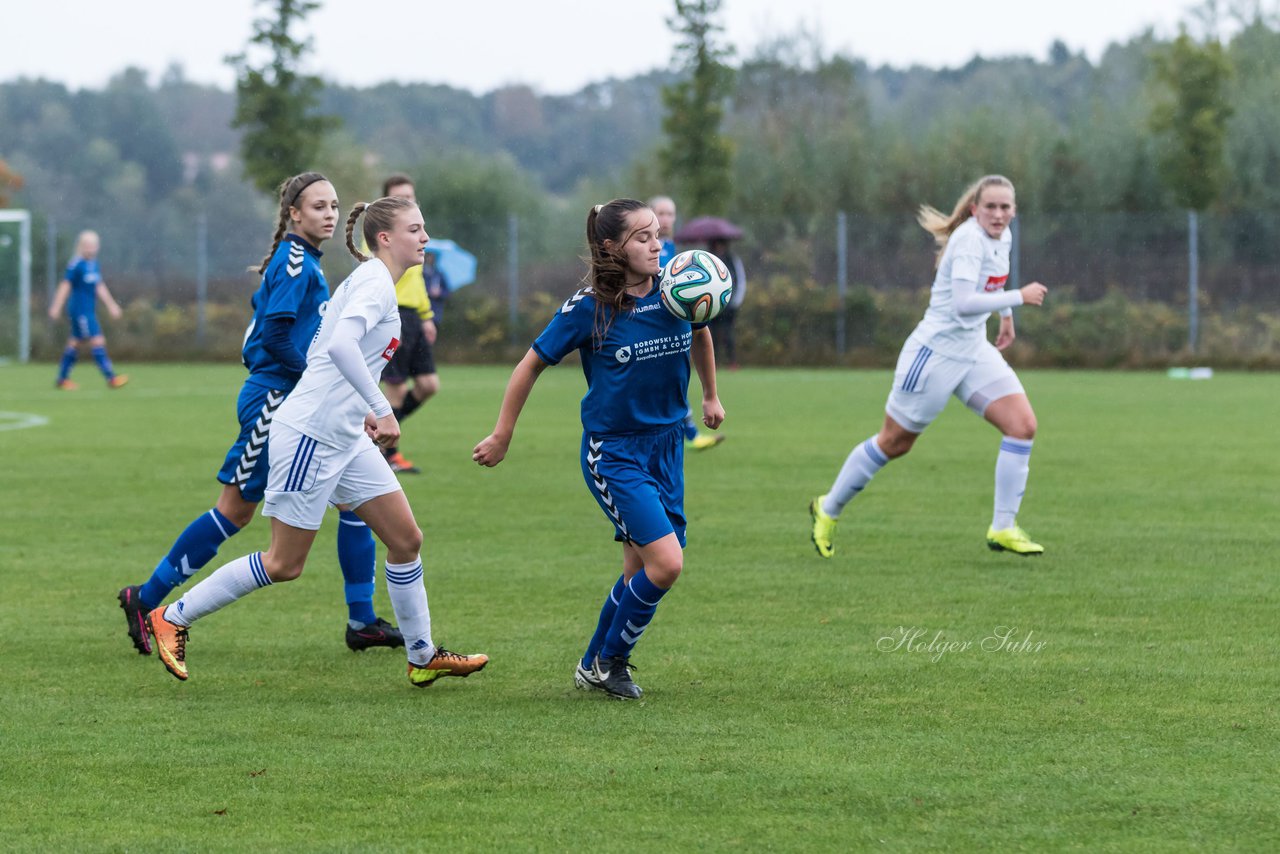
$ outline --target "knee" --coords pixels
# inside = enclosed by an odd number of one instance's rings
[[[217,511],[239,529],[243,529],[253,520],[258,503],[245,500],[236,487],[226,486],[215,504]]]
[[[302,573],[305,562],[305,558],[292,559],[286,560],[267,552],[262,555],[263,568],[273,583],[291,581],[297,579]]]
[[[223,511],[220,507],[220,512],[234,525],[241,530],[248,526],[254,518],[256,505],[243,505]]]
[[[385,543],[388,551],[388,561],[394,563],[403,563],[412,560],[420,554],[423,542],[423,535],[421,529],[415,525],[410,528],[391,535]]]
[[[440,386],[439,376],[435,374],[430,374],[415,379],[414,386],[415,394],[421,400],[425,400],[439,392]]]
[[[1030,413],[1018,419],[1011,425],[1011,429],[1007,430],[1005,434],[1012,438],[1026,441],[1030,441],[1035,438],[1037,427],[1037,422],[1034,415]]]
[[[882,433],[875,441],[888,459],[896,459],[908,453],[914,444],[917,435],[906,433],[897,433],[886,435]]]
[[[664,589],[669,589],[676,583],[682,571],[682,558],[673,563],[663,563],[645,566],[645,574],[654,585]]]

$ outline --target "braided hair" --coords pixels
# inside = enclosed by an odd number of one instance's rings
[[[375,247],[378,233],[388,231],[393,228],[396,216],[402,211],[418,207],[416,203],[402,197],[383,197],[371,203],[356,203],[348,216],[345,229],[346,245],[351,255],[361,262],[369,260],[369,256],[365,255],[354,243],[354,227],[361,214],[365,214],[365,221],[362,228],[362,236],[367,247]]]

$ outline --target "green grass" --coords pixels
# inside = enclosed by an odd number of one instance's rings
[[[1207,382],[1173,382],[1158,374],[1025,372],[1041,424],[1021,521],[1049,553],[1029,561],[985,549],[997,434],[954,403],[905,460],[890,465],[844,515],[835,559],[820,561],[808,541],[807,499],[826,489],[848,450],[879,426],[889,372],[746,370],[721,376],[728,442],[686,460],[690,533],[685,573],[635,654],[645,701],[628,705],[573,691],[571,673],[620,558],[578,471],[580,372],[571,366],[544,374],[524,415],[509,459],[494,471],[475,468],[469,450],[491,428],[508,369],[444,367],[442,394],[409,423],[404,449],[427,473],[402,480],[426,535],[427,583],[437,638],[456,649],[488,651],[494,662],[480,675],[418,692],[407,685],[400,652],[348,653],[341,641],[345,613],[329,518],[302,580],[258,593],[196,626],[185,685],[130,649],[114,596],[120,585],[142,581],[182,527],[216,496],[213,475],[231,436],[237,367],[129,365],[133,383],[111,393],[81,364],[78,394],[54,392],[51,366],[0,367],[0,410],[44,415],[46,427],[1,431],[0,600],[0,847],[18,850],[831,850],[1276,850],[1280,843],[1276,648],[1280,377],[1222,374]],[[877,648],[877,640],[911,629],[972,646],[945,654]],[[215,564],[265,545],[268,526],[259,520],[224,547]],[[981,649],[1003,625],[1029,649]]]

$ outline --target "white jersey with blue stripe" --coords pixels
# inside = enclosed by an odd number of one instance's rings
[[[1006,229],[999,238],[991,238],[974,219],[970,218],[960,225],[951,235],[939,261],[927,311],[911,336],[941,354],[960,359],[972,358],[975,350],[986,340],[986,322],[992,313],[988,310],[973,314],[959,314],[955,308],[956,292],[988,294],[1003,291],[1009,278],[1011,239],[1010,231]]]
[[[675,317],[662,307],[656,285],[644,296],[635,300],[633,308],[615,315],[599,347],[594,340],[595,315],[598,304],[590,287],[581,289],[567,300],[532,345],[535,352],[546,364],[555,365],[576,349],[589,388],[580,405],[583,428],[591,435],[640,433],[660,429],[683,421],[688,411],[687,390],[691,374],[689,355],[694,327]]]
[[[280,243],[267,266],[260,285],[252,299],[254,315],[246,334],[241,359],[253,376],[284,390],[292,387],[297,377],[280,365],[263,346],[262,338],[265,322],[270,319],[293,318],[290,339],[300,354],[305,354],[320,322],[324,305],[329,298],[329,289],[320,265],[321,251],[296,234],[289,233]]]
[[[308,437],[335,448],[346,448],[363,435],[364,416],[370,411],[369,404],[342,374],[329,356],[328,347],[338,321],[346,317],[359,318],[365,330],[358,346],[375,383],[398,347],[401,327],[394,282],[386,265],[375,257],[362,264],[334,291],[308,350],[306,370],[275,416],[275,421],[286,424]]]

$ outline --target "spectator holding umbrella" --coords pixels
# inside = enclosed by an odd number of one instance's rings
[[[658,195],[650,199],[648,205],[653,211],[658,220],[659,230],[658,235],[661,242],[662,249],[659,259],[660,266],[664,269],[677,253],[676,245],[673,239],[676,216],[676,206],[674,200],[667,196]],[[705,450],[716,446],[726,438],[723,433],[702,433],[691,408],[686,416],[684,429],[685,447],[692,450]]]
[[[730,302],[710,324],[716,349],[717,363],[722,361],[733,371],[739,367],[736,349],[734,323],[746,293],[746,276],[741,260],[730,248],[731,241],[742,238],[743,232],[739,227],[724,219],[716,217],[701,217],[691,220],[675,234],[677,243],[704,243],[709,251],[720,258],[730,269],[733,279],[733,289]]]
[[[733,277],[733,288],[730,301],[710,324],[713,331],[713,342],[718,342],[723,348],[729,370],[736,370],[739,366],[736,350],[736,340],[734,324],[746,292],[746,278],[741,259],[731,250],[729,239],[715,239],[708,242],[708,250],[722,259],[729,268]]]
[[[424,254],[423,277],[426,288],[434,309],[437,329],[440,325],[443,305],[450,295],[459,289],[475,281],[477,261],[474,255],[450,240],[433,238]]]

